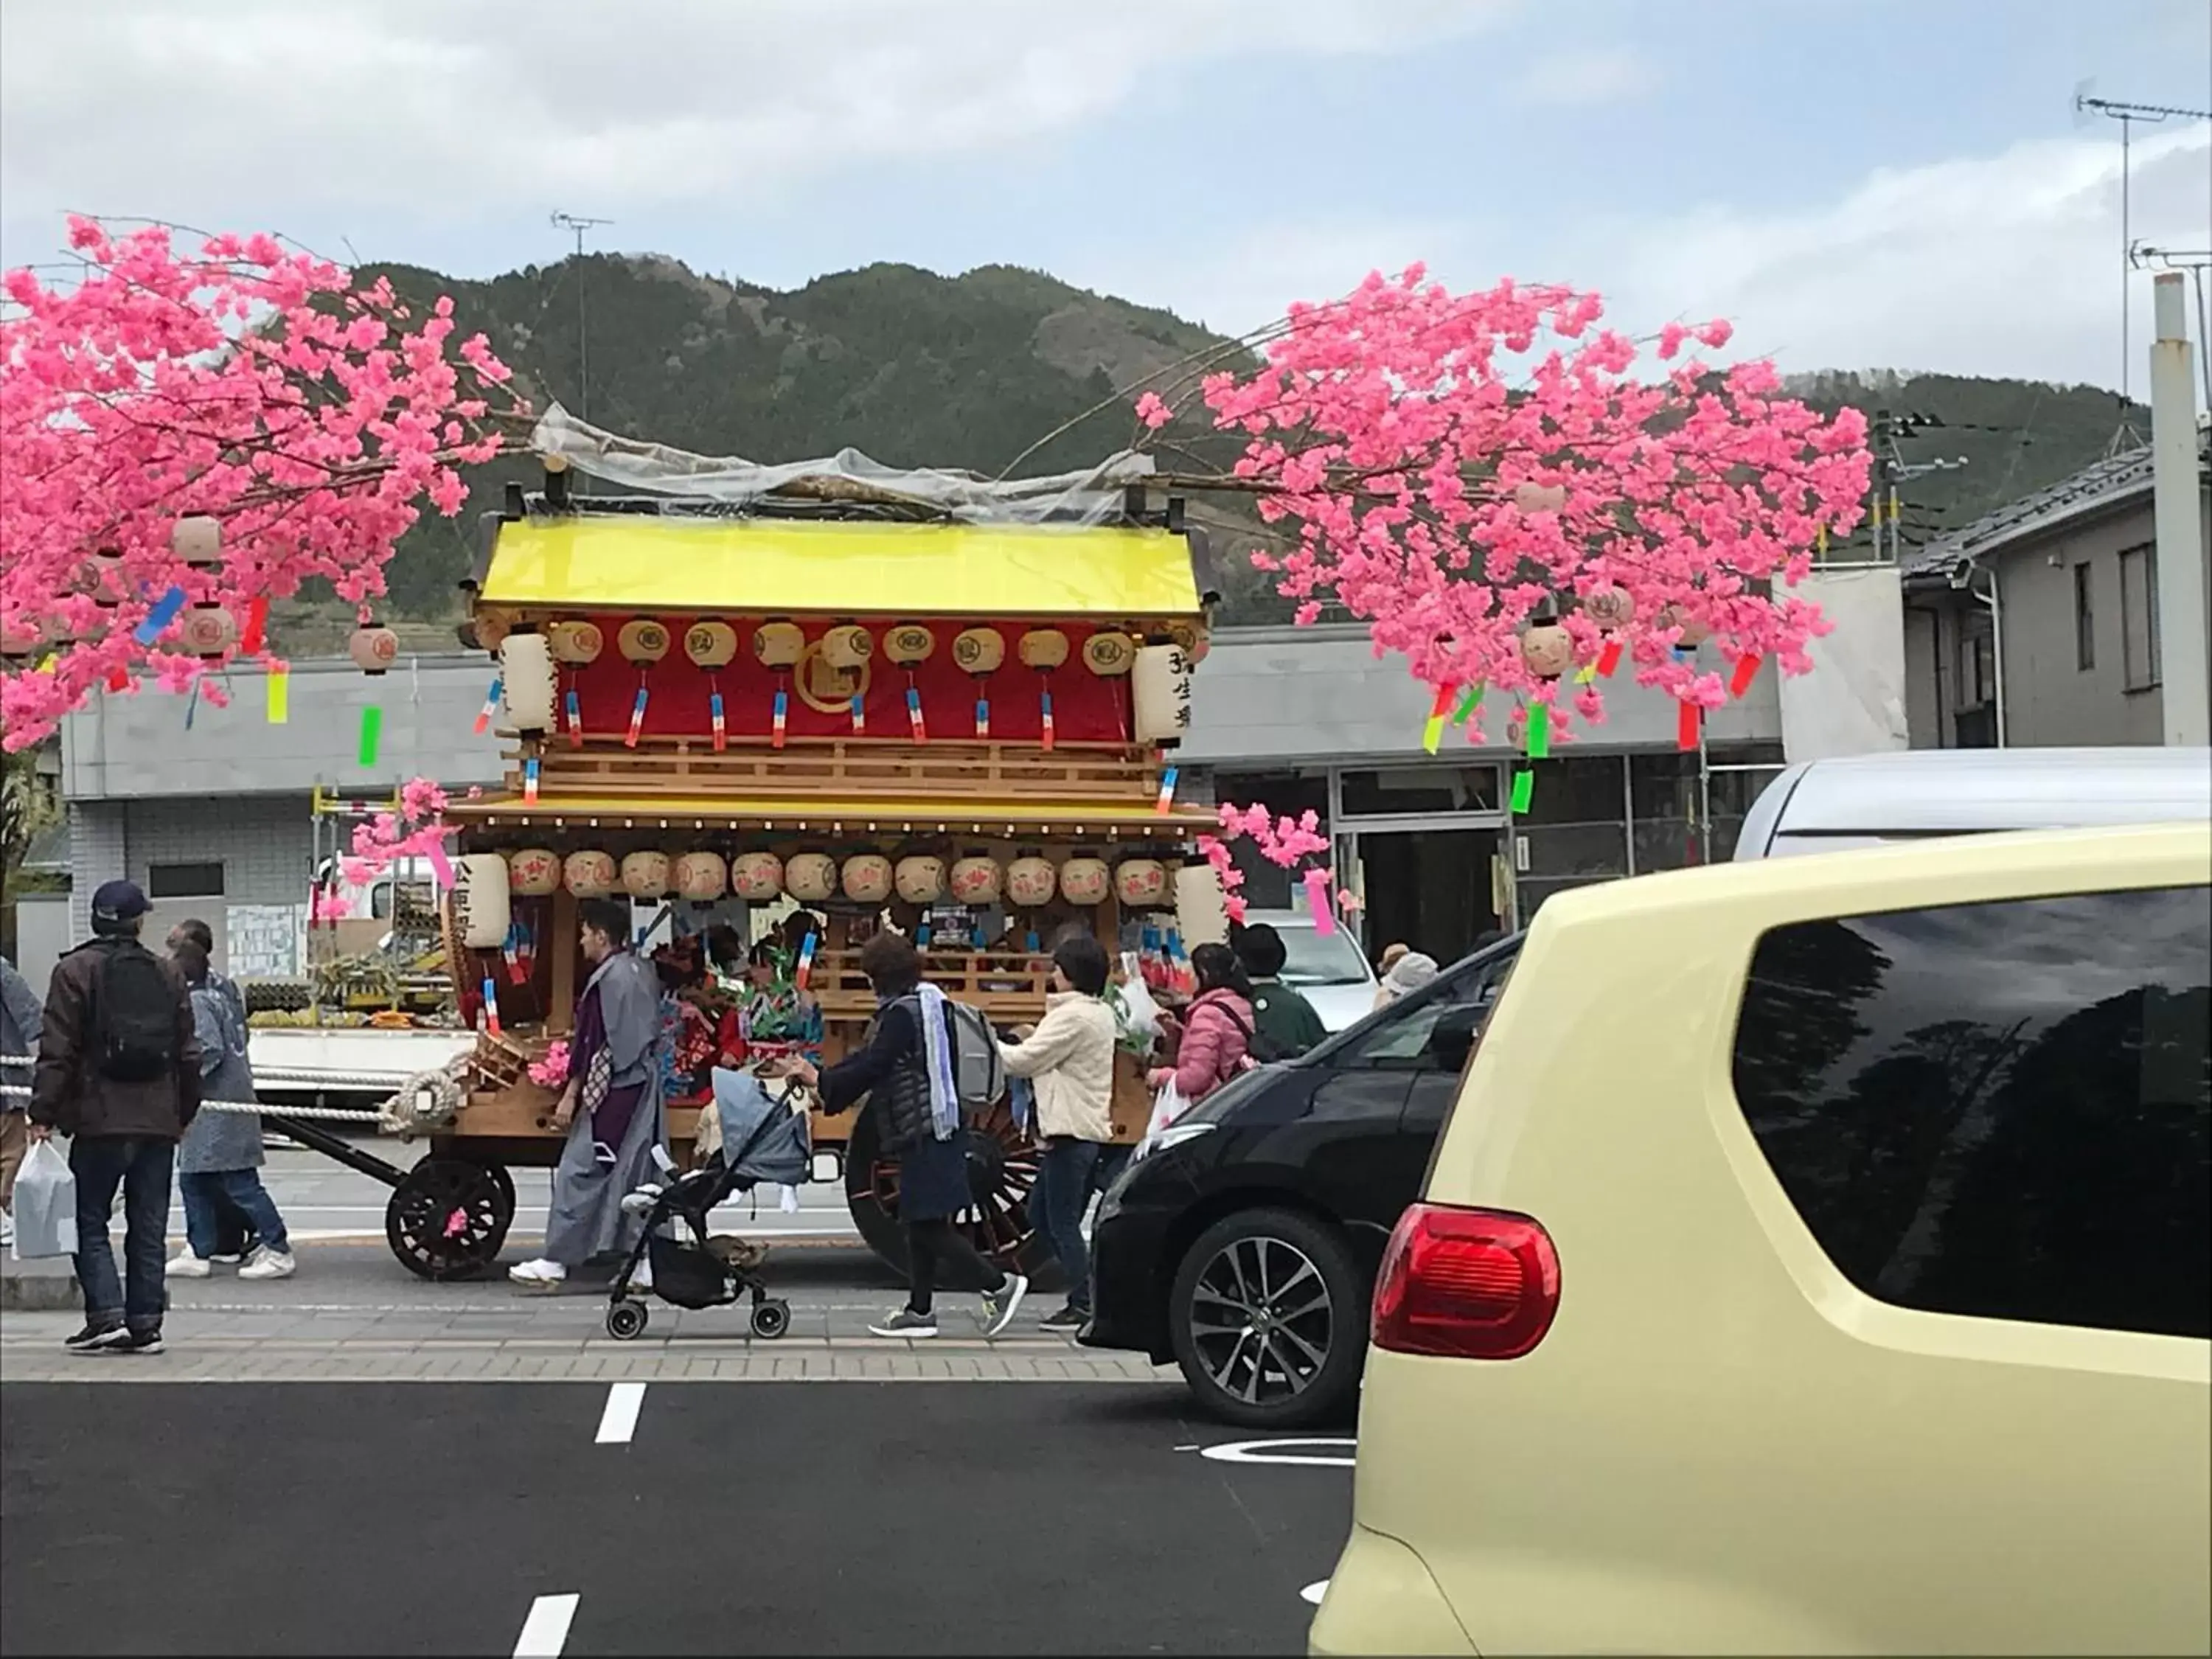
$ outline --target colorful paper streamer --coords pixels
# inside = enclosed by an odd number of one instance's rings
[[[1697,704],[1686,702],[1678,702],[1678,722],[1677,735],[1678,750],[1692,751],[1698,748],[1702,725],[1702,711]]]
[[[905,695],[909,726],[913,739],[917,744],[926,744],[927,738],[921,703],[918,689],[909,684]]]
[[[1436,690],[1430,713],[1425,726],[1422,747],[1426,754],[1436,755],[1440,748],[1446,717],[1452,706],[1455,688],[1449,685],[1438,685]]]
[[[1318,937],[1329,937],[1336,932],[1336,922],[1333,908],[1328,900],[1327,890],[1331,878],[1329,872],[1318,866],[1304,871],[1302,877],[1315,933]]]
[[[118,664],[110,671],[106,683],[107,690],[119,693],[130,691],[132,683],[131,673],[127,665]]]
[[[980,738],[988,738],[990,735],[990,705],[987,696],[979,696],[975,704],[975,736]]]
[[[635,696],[631,715],[624,741],[624,746],[635,750],[638,745],[648,702],[649,692],[641,675],[640,684]]]
[[[781,750],[786,744],[788,705],[788,692],[780,686],[774,695],[772,711],[771,747]]]
[[[1510,801],[1510,810],[1515,815],[1525,814],[1532,805],[1534,780],[1534,775],[1532,771],[1522,770],[1516,773],[1511,784]]]
[[[1538,702],[1530,706],[1526,724],[1525,747],[1528,758],[1532,762],[1546,759],[1550,754],[1551,711],[1548,704]]]
[[[495,979],[488,974],[482,978],[482,990],[487,1031],[495,1036],[502,1035]]]
[[[1737,659],[1729,687],[1730,697],[1740,699],[1746,695],[1759,671],[1763,659],[1759,653],[1748,653]]]
[[[1623,654],[1623,643],[1617,639],[1607,639],[1602,647],[1595,666],[1600,676],[1610,678],[1617,670]]]
[[[375,767],[377,762],[383,716],[380,706],[372,704],[362,708],[359,729],[357,750],[357,763],[364,769]]]
[[[571,748],[581,749],[584,737],[579,695],[572,684],[564,693],[564,707]]]
[[[716,752],[723,752],[726,747],[726,732],[724,700],[718,688],[710,691],[710,720],[712,733],[712,748]]]
[[[289,722],[289,672],[287,666],[274,666],[266,674],[266,721],[272,725],[282,725]]]
[[[1041,747],[1047,751],[1054,750],[1055,742],[1055,727],[1052,694],[1048,687],[1041,691]]]
[[[458,885],[453,867],[441,842],[432,841],[426,849],[426,856],[437,882],[441,888],[450,890]]]
[[[497,710],[502,690],[502,679],[495,676],[491,682],[484,700],[474,720],[473,732],[481,736],[488,732]]]
[[[1485,684],[1478,682],[1467,689],[1451,715],[1449,722],[1453,726],[1463,726],[1473,718],[1484,699],[1486,689]]]
[[[1170,812],[1179,778],[1179,767],[1169,765],[1163,773],[1156,801],[1156,813],[1164,817]]]
[[[793,978],[796,988],[802,990],[808,988],[811,968],[815,955],[817,936],[811,930],[804,939],[795,966]]]
[[[185,604],[185,594],[181,586],[172,586],[156,604],[134,631],[134,639],[142,647],[150,647],[175,619]]]
[[[864,735],[866,730],[866,716],[864,694],[856,693],[850,700],[849,704],[852,730],[855,735]]]
[[[256,597],[250,602],[238,649],[242,655],[255,655],[260,653],[264,646],[270,602],[266,595]]]
[[[541,772],[540,757],[532,755],[525,757],[523,773],[523,799],[526,805],[536,805],[539,796]]]

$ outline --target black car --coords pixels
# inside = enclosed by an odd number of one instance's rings
[[[1121,1174],[1103,1200],[1092,1237],[1093,1316],[1079,1338],[1085,1346],[1147,1352],[1156,1364],[1175,1359],[1205,1409],[1237,1425],[1278,1430],[1304,1426],[1346,1411],[1354,1402],[1364,1358],[1371,1288],[1384,1247],[1401,1212],[1417,1198],[1476,1033],[1520,948],[1516,934],[1456,963],[1431,984],[1292,1060],[1243,1074],[1192,1109]]]

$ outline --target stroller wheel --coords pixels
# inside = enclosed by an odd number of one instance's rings
[[[755,1305],[750,1315],[750,1328],[753,1335],[764,1340],[775,1340],[785,1334],[790,1325],[791,1310],[788,1302],[780,1298],[763,1301]]]
[[[641,1334],[647,1328],[649,1315],[647,1308],[641,1302],[622,1300],[611,1304],[605,1319],[605,1327],[610,1336],[618,1340],[631,1340]]]

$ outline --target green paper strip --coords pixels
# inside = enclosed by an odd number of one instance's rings
[[[1550,737],[1548,706],[1540,703],[1531,706],[1526,728],[1526,754],[1530,762],[1548,758]]]
[[[1516,814],[1525,814],[1532,804],[1534,779],[1534,772],[1525,771],[1516,772],[1511,786],[1510,809]]]
[[[359,734],[358,764],[363,768],[373,768],[377,763],[383,713],[380,706],[371,705],[362,708]]]
[[[1449,720],[1455,726],[1464,725],[1474,714],[1482,702],[1486,690],[1483,683],[1476,683],[1467,690]]]

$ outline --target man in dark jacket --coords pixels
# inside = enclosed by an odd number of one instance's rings
[[[1263,921],[1235,930],[1231,942],[1253,987],[1252,1004],[1256,1036],[1263,1040],[1254,1046],[1269,1058],[1286,1058],[1304,1053],[1325,1039],[1328,1033],[1317,1012],[1302,994],[1283,983],[1279,978],[1287,959],[1287,949],[1278,930]]]
[[[87,1325],[64,1345],[77,1351],[152,1353],[161,1349],[166,1227],[177,1141],[200,1105],[199,1053],[188,988],[175,965],[147,951],[139,939],[149,902],[134,883],[113,880],[98,888],[91,906],[94,939],[64,957],[55,968],[46,999],[30,1111],[31,1136],[40,1140],[58,1132],[70,1138],[70,1165],[76,1182],[77,1275],[84,1297]],[[126,1285],[118,1281],[108,1226],[118,1184],[125,1194]]]

